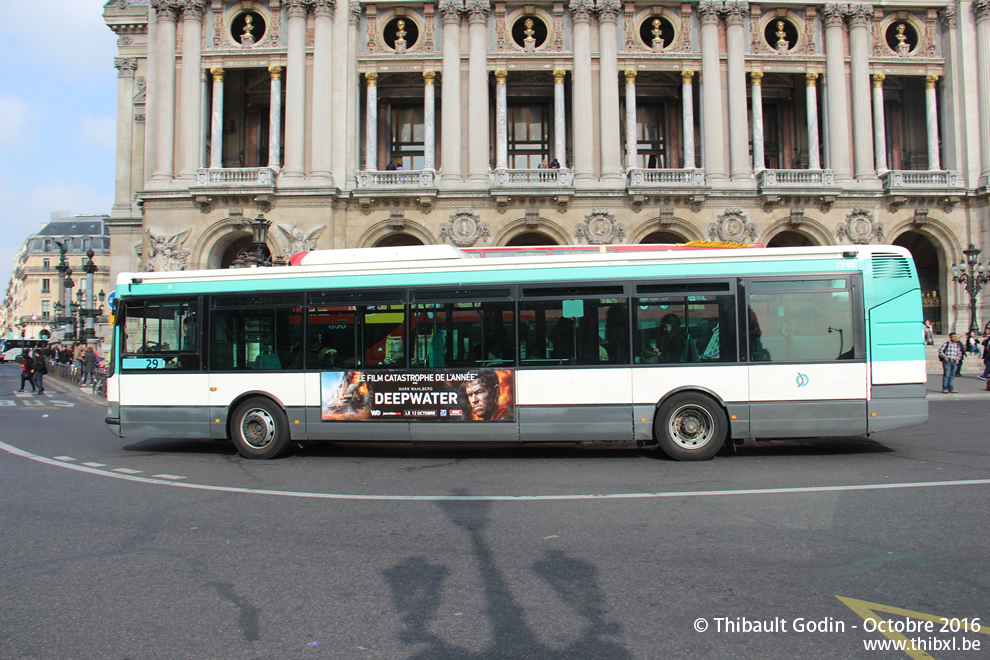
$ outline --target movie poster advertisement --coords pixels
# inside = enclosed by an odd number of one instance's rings
[[[514,371],[506,369],[471,369],[467,370],[419,370],[378,372],[374,371],[330,371],[321,373],[321,417],[323,421],[387,420],[470,421],[515,422],[514,397]]]

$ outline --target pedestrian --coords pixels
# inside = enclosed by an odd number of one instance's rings
[[[938,350],[938,355],[943,367],[942,393],[955,393],[958,391],[954,389],[954,380],[957,373],[957,369],[961,368],[964,352],[964,347],[959,341],[958,334],[954,333],[950,333],[949,340],[944,343]]]
[[[933,324],[931,320],[927,320],[924,322],[923,335],[926,345],[934,345],[934,328]]]
[[[45,392],[43,380],[45,375],[48,373],[47,366],[47,359],[44,354],[44,351],[35,350],[35,356],[33,374],[33,385],[37,388],[37,392],[41,394]]]
[[[31,383],[32,392],[36,391],[36,389],[33,378],[34,368],[34,361],[27,349],[25,349],[22,354],[22,365],[21,382],[19,392],[24,392],[24,386],[25,382]]]
[[[96,362],[96,354],[92,346],[88,346],[84,352],[83,367],[83,375],[81,384],[94,383],[94,373]]]
[[[983,360],[985,367],[982,375],[978,376],[981,380],[987,380],[990,376],[990,326],[984,332],[984,337],[982,343],[982,350]]]
[[[76,343],[73,348],[73,365],[74,363],[73,375],[81,374],[82,370],[85,351],[85,345],[82,343]]]

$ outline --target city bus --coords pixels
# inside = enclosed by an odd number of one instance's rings
[[[35,349],[48,347],[49,338],[29,338],[13,337],[11,338],[0,338],[0,364],[9,361],[14,361],[26,350],[32,353]]]
[[[314,251],[299,265],[264,268],[120,274],[116,287],[117,311],[107,392],[109,428],[116,436],[230,439],[244,458],[279,457],[293,442],[518,443],[620,443],[654,447],[676,460],[708,460],[727,444],[752,439],[819,438],[862,435],[922,424],[928,419],[920,287],[911,254],[898,246],[853,245],[812,247],[521,254],[483,260],[449,245]]]

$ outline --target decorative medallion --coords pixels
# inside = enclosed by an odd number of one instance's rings
[[[845,237],[854,244],[864,245],[870,243],[874,238],[883,241],[883,224],[874,220],[872,212],[862,209],[854,209],[846,218],[845,222],[837,225],[836,232],[839,238]]]
[[[746,242],[755,242],[757,234],[757,227],[748,220],[746,212],[737,208],[729,208],[718,216],[717,222],[711,223],[708,232],[710,240],[714,240],[745,243]]]
[[[605,209],[594,209],[585,216],[585,224],[578,224],[575,228],[575,234],[577,238],[584,238],[588,243],[597,245],[622,242],[625,235],[625,228],[624,224],[617,222],[613,213]]]
[[[488,238],[490,229],[489,224],[479,222],[479,216],[470,209],[462,208],[451,216],[448,224],[439,225],[439,234],[442,240],[448,240],[458,247],[469,247],[475,245],[480,238]]]

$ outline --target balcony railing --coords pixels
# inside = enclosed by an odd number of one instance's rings
[[[570,169],[562,168],[549,168],[547,169],[497,169],[492,171],[492,188],[552,188],[570,187],[573,185],[573,173]]]
[[[241,187],[273,187],[277,173],[267,166],[260,168],[202,168],[197,170],[197,185],[208,187],[228,187],[232,188]]]
[[[958,172],[953,170],[890,170],[881,176],[884,188],[892,190],[908,190],[949,189],[959,187],[959,179]]]
[[[704,170],[699,168],[682,169],[630,168],[628,172],[628,185],[630,189],[643,188],[668,187],[680,187],[684,188],[695,187],[703,187],[705,183]]]
[[[830,169],[764,169],[758,173],[758,183],[761,188],[783,188],[790,189],[794,188],[827,187],[834,185],[834,172]]]
[[[435,188],[435,170],[364,170],[357,173],[357,184],[359,189],[376,189],[380,190],[403,189],[413,189],[417,190]]]

